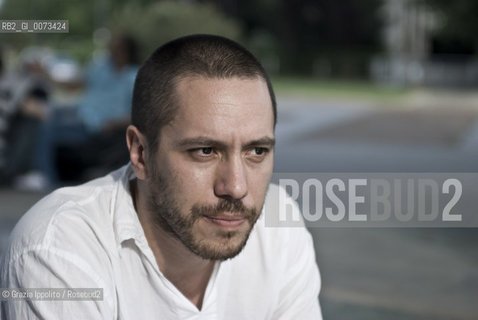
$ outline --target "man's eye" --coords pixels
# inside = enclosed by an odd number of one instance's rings
[[[202,148],[198,148],[189,150],[190,153],[194,158],[203,160],[204,158],[208,158],[212,156],[214,153],[214,149],[211,147],[204,147]]]
[[[205,155],[208,155],[212,154],[212,150],[213,151],[211,147],[205,147],[207,148],[202,148],[198,149],[199,152]]]
[[[250,154],[251,155],[255,157],[261,157],[261,158],[265,156],[269,150],[269,149],[262,147],[253,147],[255,148],[251,149]]]
[[[254,151],[255,155],[261,155],[265,154],[267,150],[264,148],[260,147],[256,147],[255,149],[254,147]]]

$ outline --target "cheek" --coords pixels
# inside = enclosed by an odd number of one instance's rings
[[[171,173],[173,178],[172,182],[176,191],[176,199],[181,202],[181,206],[185,204],[189,209],[192,205],[200,203],[210,203],[214,200],[209,198],[213,195],[212,188],[213,174],[208,169],[200,168],[196,168],[190,164],[182,166],[178,163],[172,168]]]

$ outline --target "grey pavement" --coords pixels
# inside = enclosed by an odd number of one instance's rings
[[[471,228],[452,229],[332,228],[310,228],[315,243],[317,260],[321,270],[323,289],[320,297],[325,319],[393,320],[404,319],[478,319],[478,232]],[[429,97],[419,96],[412,107],[381,107],[376,101],[328,99],[315,100],[279,99],[279,112],[275,172],[478,172],[478,110],[474,96],[467,95],[465,106],[459,97],[438,97],[437,102]],[[23,193],[4,189],[0,191],[0,247],[5,244],[6,235],[23,212],[43,195],[32,193]]]
[[[318,263],[321,269],[323,284],[321,299],[325,319],[478,319],[478,231],[472,228],[439,229],[371,228],[366,229],[340,228],[315,228],[310,230],[314,238]],[[451,97],[422,97],[418,103],[395,107],[378,106],[376,102],[298,101],[285,99],[280,101],[279,120],[277,131],[276,172],[478,172],[478,98],[468,96],[464,105],[459,96]],[[442,100],[449,104],[443,105]]]

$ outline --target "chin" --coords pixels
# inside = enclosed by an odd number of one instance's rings
[[[222,261],[230,259],[235,257],[242,251],[246,244],[250,233],[250,229],[247,233],[231,231],[222,232],[213,239],[205,239],[201,241],[198,241],[189,249],[194,253],[204,259],[211,260]]]

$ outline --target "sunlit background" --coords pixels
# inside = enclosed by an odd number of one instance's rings
[[[91,0],[2,0],[0,4],[0,19],[60,19],[69,21],[69,33],[0,33],[3,83],[12,84],[11,79],[24,76],[25,66],[33,66],[48,79],[48,97],[38,119],[53,109],[75,110],[85,90],[81,88],[61,86],[56,83],[72,83],[85,77],[89,65],[107,54],[111,40],[118,34],[127,34],[137,39],[139,61],[144,60],[158,45],[182,35],[197,33],[219,34],[236,40],[251,50],[261,61],[271,76],[278,98],[279,116],[277,129],[276,172],[477,172],[478,165],[478,2],[471,0],[215,0],[208,1]],[[325,319],[478,319],[478,233],[474,228],[412,229],[315,228],[310,230],[315,239],[317,259],[322,274],[323,286],[320,298]],[[0,183],[0,251],[5,245],[9,232],[22,214],[53,187],[80,182],[105,172],[96,167],[82,176],[63,176],[54,184],[44,184],[32,165],[31,152],[19,151],[19,155],[13,163],[19,167],[14,176]],[[1,102],[0,107],[0,173],[10,170],[11,133],[24,144],[27,151],[36,148],[35,133],[10,128],[19,107]],[[58,166],[68,169],[68,157],[60,157],[64,162]]]

